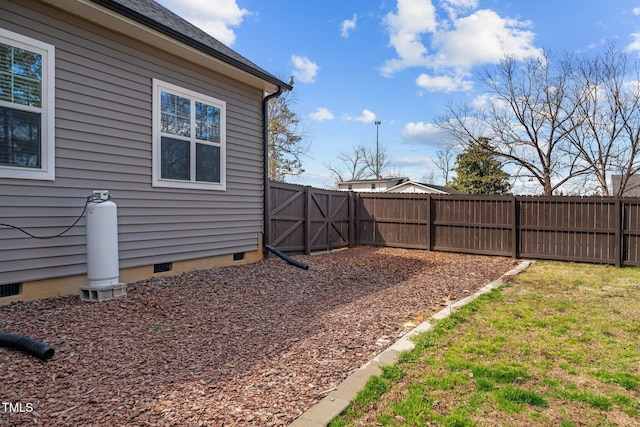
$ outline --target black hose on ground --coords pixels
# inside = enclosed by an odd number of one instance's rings
[[[288,256],[277,249],[270,245],[265,245],[265,248],[276,255],[284,260],[288,263],[295,266],[303,269],[306,270],[308,269],[308,265],[299,261],[296,260]]]
[[[14,348],[22,351],[46,361],[52,358],[54,354],[54,349],[48,345],[26,336],[4,332],[0,332],[0,347]]]

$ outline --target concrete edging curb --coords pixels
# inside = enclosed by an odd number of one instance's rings
[[[505,283],[505,279],[515,276],[525,270],[535,261],[525,260],[499,278],[486,285],[473,294],[466,297],[446,307],[404,335],[392,345],[363,365],[355,372],[348,377],[334,390],[291,423],[288,427],[325,427],[336,417],[346,409],[359,392],[365,385],[369,378],[382,373],[381,366],[391,365],[397,361],[400,354],[413,349],[415,345],[413,341],[414,337],[433,328],[432,319],[439,320],[447,317],[461,307]]]

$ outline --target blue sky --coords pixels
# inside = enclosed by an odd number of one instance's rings
[[[605,41],[613,40],[636,56],[640,54],[640,0],[564,0],[401,0],[393,1],[361,0],[289,1],[277,0],[159,0],[161,4],[201,28],[266,70],[286,81],[293,74],[296,103],[293,107],[306,131],[310,157],[303,158],[304,175],[286,181],[332,189],[334,182],[326,164],[340,168],[343,164],[336,158],[339,153],[350,153],[352,146],[362,144],[374,148],[376,141],[376,121],[380,121],[379,142],[386,150],[394,172],[421,182],[433,170],[435,184],[445,184],[432,160],[443,137],[432,124],[443,112],[448,101],[473,103],[483,98],[483,88],[477,77],[481,70],[494,64],[507,54],[526,57],[539,55],[543,47],[555,54],[570,52],[589,54],[600,49]]]

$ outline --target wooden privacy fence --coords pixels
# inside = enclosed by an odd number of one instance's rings
[[[639,239],[640,235],[640,198],[612,198],[489,196],[377,193],[346,193],[278,183],[271,183],[270,243],[286,252],[301,253],[362,244],[537,259],[545,259],[625,265],[640,265]]]

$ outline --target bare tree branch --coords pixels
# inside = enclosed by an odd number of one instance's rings
[[[342,162],[342,166],[336,166],[329,164],[325,165],[333,176],[336,183],[357,180],[375,178],[377,165],[379,165],[381,173],[386,177],[394,177],[398,176],[398,172],[390,169],[390,161],[387,156],[385,147],[380,147],[378,151],[378,164],[376,161],[376,151],[361,145],[353,145],[351,154],[342,152],[336,157]]]
[[[543,58],[534,58],[521,62],[512,57],[506,57],[495,68],[483,70],[481,78],[492,99],[488,106],[473,109],[467,104],[456,107],[450,104],[444,116],[438,119],[437,125],[465,146],[478,143],[480,137],[490,138],[494,147],[493,155],[526,172],[542,189],[543,194],[550,195],[568,181],[589,172],[590,168],[570,155],[568,134],[580,123],[572,123],[571,118],[577,109],[571,89],[574,77],[572,58],[568,57],[555,64],[547,52]]]

